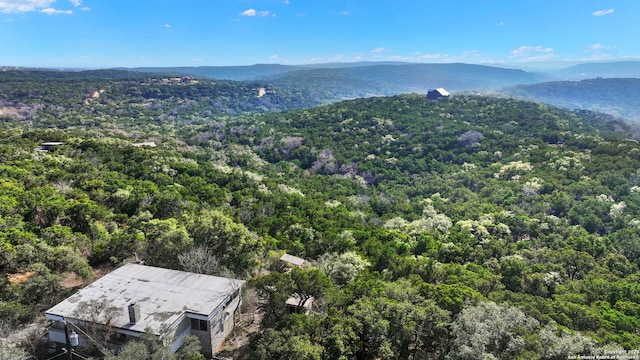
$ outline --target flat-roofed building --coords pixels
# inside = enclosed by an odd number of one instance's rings
[[[304,265],[305,264],[305,260],[301,258],[285,253],[280,258],[280,260],[286,264],[289,268],[296,267],[300,267]]]
[[[64,344],[66,340],[64,326],[65,321],[78,328],[101,327],[109,332],[109,346],[116,348],[132,338],[138,337],[146,332],[151,333],[166,344],[171,346],[172,351],[177,351],[186,336],[195,335],[200,339],[203,356],[212,357],[225,338],[233,329],[235,322],[235,314],[240,304],[242,287],[245,282],[240,280],[134,264],[127,264],[104,276],[48,310],[44,315],[53,322],[49,331],[50,340]],[[80,345],[92,340],[83,337],[80,332]]]

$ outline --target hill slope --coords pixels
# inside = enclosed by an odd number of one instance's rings
[[[549,82],[527,85],[520,85],[500,91],[524,99],[533,100],[572,109],[586,109],[605,113],[633,120],[640,121],[640,79],[632,78],[617,78],[607,79],[600,78],[580,81]]]
[[[43,107],[50,110],[58,118],[68,118],[70,109],[83,110],[91,103],[92,110],[112,115],[116,108],[120,108],[125,104],[138,104],[136,112],[150,116],[164,117],[177,115],[188,108],[197,108],[202,115],[223,114],[258,113],[310,107],[325,103],[326,99],[319,99],[300,89],[283,87],[278,87],[266,81],[242,82],[174,77],[176,75],[155,73],[151,74],[119,70],[100,70],[73,72],[42,70],[13,70],[0,72],[0,107],[4,106],[6,112],[25,112],[34,107]],[[40,120],[51,120],[47,117]]]
[[[608,78],[640,78],[640,61],[620,61],[616,62],[599,62],[580,64],[554,72],[555,75],[566,77],[570,79],[589,79],[601,77]]]
[[[458,96],[435,103],[418,94],[353,100],[309,109],[263,114],[219,110],[214,104],[226,104],[223,109],[242,109],[251,98],[248,85],[218,81],[194,84],[163,84],[160,77],[133,81],[58,79],[48,81],[22,80],[0,87],[4,113],[0,125],[0,317],[10,329],[20,326],[74,290],[61,286],[71,273],[90,279],[94,267],[118,265],[136,258],[150,265],[193,270],[184,260],[206,253],[207,272],[250,278],[245,311],[253,312],[259,305],[262,322],[244,350],[247,357],[328,359],[343,358],[450,358],[471,352],[479,358],[561,358],[602,353],[603,349],[637,349],[640,345],[640,287],[637,282],[640,251],[640,146],[627,123],[589,111],[573,112],[538,103],[478,96]],[[291,294],[316,299],[310,314],[292,314],[284,303]],[[312,267],[284,272],[278,259],[284,251],[308,259]],[[62,143],[46,151],[35,150],[45,140]],[[237,337],[256,327],[239,324]],[[156,148],[139,143],[153,140]]]
[[[290,66],[270,64],[230,67],[164,68],[139,68],[133,70],[142,71],[178,73],[217,79],[246,80],[265,80],[284,89],[295,90],[315,100],[314,105],[361,97],[388,96],[406,93],[425,93],[431,88],[443,87],[452,92],[497,90],[507,87],[514,87],[500,92],[573,109],[588,109],[637,120],[636,87],[632,79],[640,77],[640,62],[635,61],[579,64],[565,69],[547,72],[530,72],[490,66],[463,64],[362,63],[345,63]],[[563,79],[586,79],[595,79],[574,85],[569,82],[561,81],[547,84],[550,80]],[[599,81],[595,78],[627,78],[622,81]],[[527,86],[545,82],[537,86]]]
[[[166,73],[187,75],[205,78],[223,80],[246,81],[263,79],[265,77],[295,71],[305,67],[274,64],[257,64],[248,66],[226,66],[178,67],[147,67],[131,68],[130,70],[137,72],[152,73]]]
[[[358,97],[394,95],[404,93],[425,93],[430,89],[442,87],[452,91],[491,89],[496,89],[517,84],[527,84],[542,81],[543,76],[522,71],[477,65],[461,64],[408,64],[404,65],[378,65],[362,67],[335,69],[320,69],[299,71],[277,75],[271,78],[276,84],[285,84],[289,86],[298,86],[315,91],[332,93],[339,98],[354,98]]]
[[[317,91],[333,97],[328,100],[360,97],[369,95],[392,95],[410,92],[426,92],[428,88],[444,87],[453,91],[481,89],[493,89],[520,84],[526,84],[548,80],[548,76],[516,70],[479,65],[461,64],[420,64],[398,63],[356,63],[352,64],[326,64],[302,66],[262,65],[235,67],[169,68],[142,68],[132,69],[137,71],[168,72],[219,79],[244,80],[272,80],[279,84],[301,88],[307,91]]]

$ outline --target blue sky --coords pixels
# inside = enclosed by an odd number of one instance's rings
[[[640,0],[268,0],[0,0],[0,66],[73,67],[87,68],[157,66],[249,65],[259,63],[298,64],[363,61],[455,62],[506,64],[551,61],[580,61],[640,58]]]

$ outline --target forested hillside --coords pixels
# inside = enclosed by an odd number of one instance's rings
[[[450,64],[426,64],[376,65],[340,68],[331,68],[304,70],[274,75],[267,78],[278,83],[300,86],[312,89],[330,89],[337,87],[334,91],[338,94],[342,91],[352,98],[357,97],[348,93],[363,94],[358,97],[374,94],[379,96],[415,92],[422,92],[426,93],[428,89],[443,87],[453,91],[498,89],[519,84],[529,84],[539,82],[549,78],[545,75],[518,70],[487,66],[458,63]]]
[[[442,87],[454,93],[474,91],[481,93],[494,92],[527,100],[537,101],[571,109],[587,109],[633,120],[640,121],[638,98],[640,61],[580,64],[564,69],[545,72],[532,72],[498,67],[467,64],[425,64],[386,62],[376,63],[343,63],[294,66],[267,64],[244,66],[153,68],[141,68],[136,70],[177,74],[219,79],[267,82],[280,89],[294,89],[307,98],[302,103],[312,106],[348,99],[379,96],[391,96],[406,93],[425,93],[430,89]]]
[[[250,84],[189,79],[164,83],[162,78],[106,79],[21,77],[17,79],[4,78],[0,83],[0,326],[2,336],[41,316],[43,310],[73,292],[78,280],[90,281],[96,269],[108,269],[128,261],[143,261],[149,265],[191,270],[206,263],[207,272],[249,279],[246,310],[254,299],[262,318],[259,332],[251,335],[241,325],[234,336],[251,340],[241,349],[226,347],[224,355],[254,359],[565,359],[569,356],[639,349],[640,303],[640,146],[628,124],[598,113],[568,111],[536,103],[476,96],[459,96],[438,103],[416,94],[354,100],[303,110],[271,112],[280,108],[296,107],[295,93],[260,107],[267,97]],[[283,302],[292,294],[316,299],[310,314],[290,314]],[[285,252],[308,259],[312,266],[281,273],[278,257]],[[39,151],[42,142],[62,143]]]
[[[86,125],[79,121],[105,122],[126,120],[147,122],[151,118],[164,124],[173,122],[176,117],[189,115],[191,119],[182,121],[193,121],[215,115],[239,115],[245,113],[259,113],[311,107],[328,102],[300,89],[277,87],[267,82],[241,82],[218,80],[197,79],[190,77],[179,77],[174,74],[148,74],[119,70],[99,70],[74,72],[35,70],[0,71],[0,116],[7,114],[18,114],[17,119],[28,119],[37,126],[71,126]],[[22,116],[33,110],[35,116]]]
[[[602,78],[640,78],[640,61],[635,61],[631,60],[629,61],[595,62],[579,64],[561,70],[553,71],[555,75],[571,79]]]
[[[291,66],[268,64],[228,67],[208,67],[146,68],[132,69],[150,72],[165,72],[202,77],[213,79],[267,81],[279,86],[287,88],[302,89],[316,98],[326,102],[364,97],[397,95],[403,93],[422,92],[426,93],[428,89],[443,87],[453,91],[478,90],[493,90],[520,84],[530,84],[549,80],[554,77],[546,74],[526,72],[519,70],[488,66],[458,63],[446,64],[432,64],[389,62],[357,62],[298,66]]]
[[[637,95],[640,90],[640,78],[598,78],[579,81],[567,81],[549,82],[527,85],[520,85],[505,89],[501,92],[520,98],[538,101],[571,109],[586,109],[601,112],[636,121],[640,121],[640,101]]]

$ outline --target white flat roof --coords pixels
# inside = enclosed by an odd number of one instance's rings
[[[301,266],[305,261],[304,259],[288,254],[284,253],[280,258],[281,261],[284,261],[292,264],[297,266]]]
[[[434,90],[438,91],[442,96],[450,96],[450,93],[446,90],[443,88],[438,88]]]
[[[42,146],[55,146],[64,145],[64,142],[45,142],[40,145]]]
[[[46,312],[48,318],[55,319],[60,316],[67,318],[106,324],[104,310],[97,319],[87,311],[87,307],[104,302],[107,307],[116,309],[116,315],[110,322],[111,326],[139,332],[144,332],[148,327],[156,334],[160,334],[163,326],[171,326],[187,312],[208,316],[230,295],[244,284],[244,280],[239,280],[134,264],[127,264],[104,276],[53,307]],[[127,306],[132,303],[139,305],[140,312],[139,319],[135,324],[130,324]]]
[[[294,295],[294,296],[289,297],[286,302],[286,305],[294,307],[297,307],[300,302],[300,298]],[[310,299],[305,300],[305,301],[302,306],[302,307],[306,309],[310,309],[314,299],[313,297],[308,298]]]
[[[154,147],[158,146],[154,143],[156,142],[142,142],[138,143],[133,143],[132,146],[137,147],[147,146],[150,147]]]

